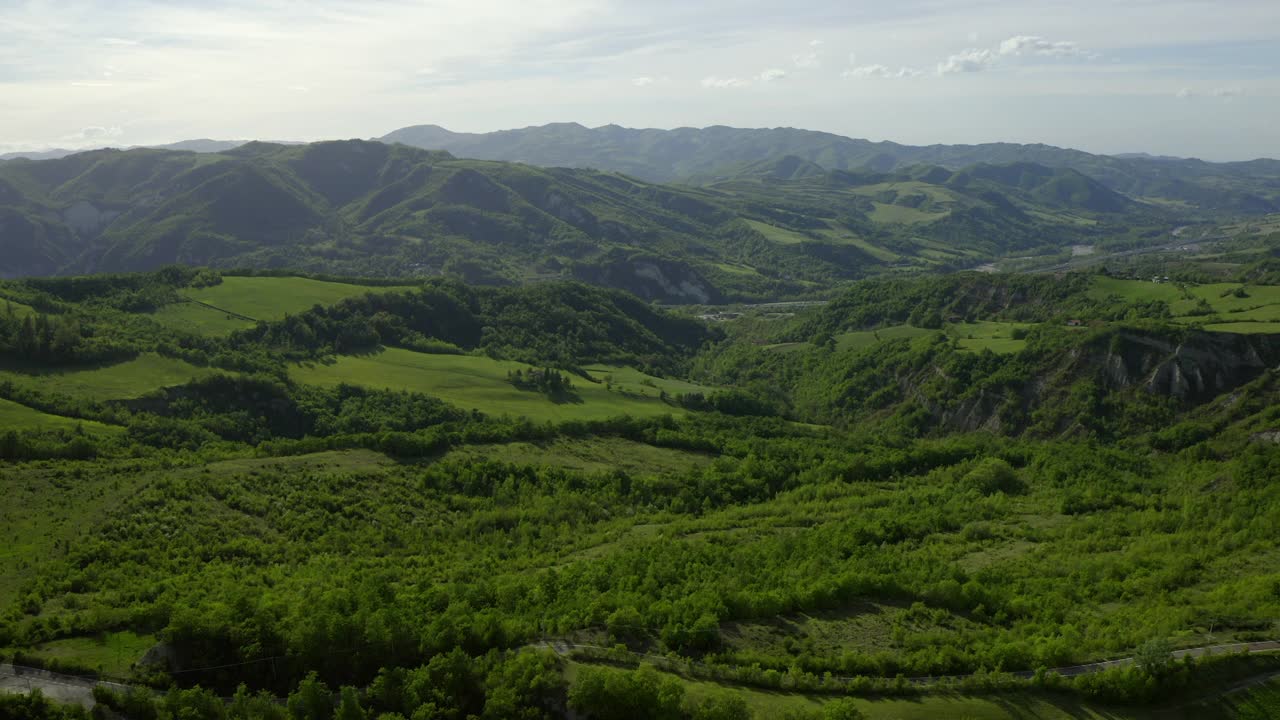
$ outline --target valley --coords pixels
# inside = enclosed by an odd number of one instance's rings
[[[701,720],[970,717],[1253,720],[1275,714],[1280,634],[1280,271],[1272,165],[1104,157],[1043,146],[902,146],[792,130],[657,131],[552,126],[471,137],[419,127],[376,141],[205,144],[194,148],[106,150],[0,164],[0,495],[0,662],[0,716],[78,719],[80,711],[145,720],[635,717]],[[18,685],[35,667],[64,675],[29,675],[78,705],[54,705]]]

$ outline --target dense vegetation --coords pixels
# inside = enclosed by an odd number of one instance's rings
[[[128,676],[166,692],[98,693],[98,703],[138,718],[560,717],[570,709],[594,717],[773,717],[747,701],[743,688],[804,693],[827,701],[792,717],[875,717],[887,698],[1024,692],[1114,708],[1171,698],[1190,703],[1239,678],[1275,670],[1274,656],[1173,660],[1173,649],[1275,637],[1280,608],[1280,526],[1279,345],[1271,334],[1210,331],[1226,321],[1270,327],[1280,296],[1268,286],[1133,283],[1103,276],[1036,277],[972,275],[860,284],[832,303],[792,315],[761,310],[715,328],[616,292],[567,283],[484,289],[449,281],[345,287],[330,304],[246,320],[258,296],[228,308],[192,307],[192,298],[244,277],[173,269],[144,275],[3,282],[0,393],[16,407],[0,440],[0,491],[13,500],[1,509],[0,645],[26,664]],[[497,379],[466,408],[356,374],[336,385],[307,384],[300,367],[340,368],[360,357],[439,358]],[[540,422],[495,411],[498,394],[549,407],[616,398],[624,408],[660,409],[642,416]],[[1132,665],[1068,680],[1047,669],[1133,654]],[[175,307],[234,320],[219,331],[159,322]],[[0,706],[17,717],[74,717],[34,697]],[[301,287],[294,278],[256,278],[239,292]],[[99,648],[125,637],[153,650],[115,657]],[[966,675],[933,688],[908,677]]]

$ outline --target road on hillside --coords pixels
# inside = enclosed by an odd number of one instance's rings
[[[95,703],[91,691],[99,684],[121,692],[128,690],[128,685],[57,673],[3,662],[0,666],[0,693],[26,693],[38,688],[48,698],[64,704],[77,704],[90,709]],[[1173,651],[1173,659],[1180,659],[1187,656],[1195,658],[1246,651],[1253,652],[1280,651],[1280,641],[1257,642],[1206,646]],[[1049,669],[1049,671],[1068,677],[1081,675],[1133,664],[1133,656],[1106,661]],[[612,648],[554,640],[533,643],[525,647],[549,650],[563,656],[570,655],[574,649],[584,649],[612,651]],[[961,680],[967,675],[933,676],[909,678],[912,683],[927,684],[944,680]],[[632,653],[632,657],[671,662],[667,657]],[[1034,671],[1012,672],[1016,677],[1027,678],[1034,676]],[[1264,680],[1274,675],[1259,676]],[[1256,685],[1257,678],[1250,681]],[[836,678],[843,681],[851,678]]]
[[[1189,656],[1193,658],[1242,652],[1280,651],[1280,641],[1263,641],[1259,642],[1212,645],[1176,650],[1171,655],[1176,660]],[[1065,667],[1049,668],[1046,671],[1069,677],[1099,672],[1110,668],[1127,666],[1135,662],[1134,656]],[[614,649],[601,646],[579,644],[561,640],[532,643],[530,647],[550,650],[560,655],[567,655],[576,649],[611,651]],[[971,675],[927,676],[908,678],[911,683],[924,684],[947,680],[961,680]],[[669,657],[634,653],[630,653],[636,658],[651,659],[657,661],[672,662]],[[1032,678],[1036,671],[1016,671],[1009,674],[1022,678]],[[849,681],[853,678],[837,676],[837,680]]]
[[[0,693],[27,693],[34,689],[39,689],[47,698],[63,704],[77,704],[90,709],[95,703],[92,693],[93,688],[99,684],[123,692],[129,690],[127,685],[78,676],[62,674],[3,662],[0,666]]]

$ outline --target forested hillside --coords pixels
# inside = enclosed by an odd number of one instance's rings
[[[152,150],[98,151],[45,161],[14,160],[0,165],[0,276],[151,270],[172,263],[233,268],[278,268],[374,277],[451,277],[480,284],[505,285],[552,279],[575,279],[670,303],[711,303],[821,296],[846,281],[880,274],[966,268],[1018,253],[1054,256],[1077,244],[1140,244],[1162,236],[1181,220],[1167,211],[1134,202],[1077,173],[1034,165],[976,166],[956,172],[924,165],[897,172],[782,172],[801,161],[784,157],[705,188],[654,185],[611,173],[456,159],[447,154],[373,142],[349,141],[292,146],[252,143],[216,154]]]
[[[1233,717],[1220,688],[1280,669],[1272,654],[1174,660],[1175,649],[1275,639],[1280,600],[1274,564],[1280,468],[1280,288],[1252,283],[1151,283],[1097,275],[1031,276],[970,274],[859,282],[829,304],[789,313],[760,307],[715,324],[657,309],[627,294],[568,282],[488,289],[440,279],[366,281],[174,268],[148,273],[0,282],[0,489],[13,500],[0,513],[11,552],[0,556],[0,650],[23,664],[113,675],[169,692],[96,693],[97,701],[130,717],[537,717],[613,717],[616,707],[635,707],[639,717],[899,717],[904,708],[1005,718],[1091,713],[1137,720],[1153,705],[1191,717]],[[1070,678],[1050,669],[1135,654],[1135,662]]]
[[[754,164],[792,155],[827,170],[868,170],[886,172],[918,164],[936,165],[954,170],[973,165],[1029,163],[1075,170],[1128,196],[1172,201],[1210,212],[1266,213],[1280,211],[1280,161],[1263,159],[1249,162],[1210,163],[1194,159],[1108,156],[1038,144],[995,143],[975,145],[934,145],[921,147],[848,138],[834,134],[789,128],[750,129],[719,126],[666,130],[625,128],[613,125],[590,129],[571,122],[482,134],[456,133],[431,125],[402,128],[383,137],[384,141],[449,151],[463,157],[523,162],[546,166],[591,167],[622,172],[651,181],[706,181],[738,174]]]

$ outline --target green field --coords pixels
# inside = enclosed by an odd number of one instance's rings
[[[155,353],[145,353],[133,360],[99,368],[75,371],[53,372],[31,375],[0,371],[0,379],[9,379],[21,384],[38,387],[41,391],[98,400],[133,399],[161,388],[184,384],[198,378],[214,374],[215,370],[195,366],[183,361],[162,356]]]
[[[1099,276],[1094,279],[1094,286],[1089,292],[1089,297],[1102,300],[1115,296],[1128,301],[1142,301],[1159,300],[1167,302],[1172,306],[1178,303],[1192,302],[1189,308],[1194,306],[1194,301],[1188,301],[1188,294],[1175,284],[1169,283],[1157,283],[1146,280],[1128,280]]]
[[[872,346],[879,342],[903,338],[911,339],[928,335],[938,331],[904,325],[899,325],[875,330],[850,332],[835,336],[838,349],[860,349]]]
[[[121,428],[97,422],[49,414],[5,399],[0,399],[0,430],[73,430],[80,428],[89,433],[119,433]]]
[[[1226,323],[1259,322],[1280,322],[1280,286],[1243,285],[1236,283],[1219,283],[1183,286],[1171,283],[1157,283],[1139,280],[1125,280],[1103,277],[1097,277],[1090,295],[1096,299],[1117,297],[1127,301],[1148,301],[1157,300],[1167,302],[1176,321],[1184,323],[1213,323],[1220,327]],[[1269,332],[1269,330],[1248,329],[1232,330],[1226,332]],[[1202,314],[1202,302],[1208,305],[1213,314]],[[1233,292],[1242,288],[1245,297],[1237,297]]]
[[[763,222],[752,220],[744,220],[748,225],[759,232],[772,242],[785,245],[789,245],[813,241],[810,237],[794,231],[776,226]]]
[[[226,335],[234,331],[251,327],[256,323],[232,315],[209,306],[189,301],[184,301],[163,306],[151,315],[152,319],[166,327],[205,336]]]
[[[948,325],[947,334],[958,341],[962,348],[972,351],[990,350],[999,354],[1020,352],[1026,345],[1026,340],[1012,338],[1013,330],[1031,328],[1034,324],[1024,323],[982,321],[975,323],[965,323]]]
[[[299,277],[250,277],[228,276],[215,286],[182,290],[183,297],[194,302],[181,302],[164,307],[152,316],[157,322],[176,329],[185,329],[198,334],[222,334],[252,325],[252,321],[282,319],[285,315],[300,313],[317,305],[330,305],[347,298],[373,293],[412,290],[414,286],[380,287],[331,282]],[[232,317],[229,313],[243,317]]]
[[[157,641],[153,635],[140,635],[127,631],[106,633],[90,637],[78,637],[62,639],[42,644],[30,653],[43,659],[69,660],[82,667],[96,669],[109,675],[123,676],[129,672],[132,664],[136,663]]]
[[[573,376],[576,401],[554,402],[543,394],[516,388],[507,379],[507,372],[529,369],[527,364],[466,355],[435,355],[390,348],[376,354],[340,357],[334,362],[299,365],[292,369],[291,376],[298,382],[328,386],[344,383],[369,387],[418,392],[438,397],[463,409],[475,409],[488,414],[522,416],[541,421],[585,420],[609,418],[621,415],[650,416],[682,413],[680,409],[662,401],[658,396],[664,390],[671,394],[703,388],[692,384],[649,377],[635,370],[594,366],[588,370],[597,383]],[[610,375],[613,379],[612,389],[605,387]]]

